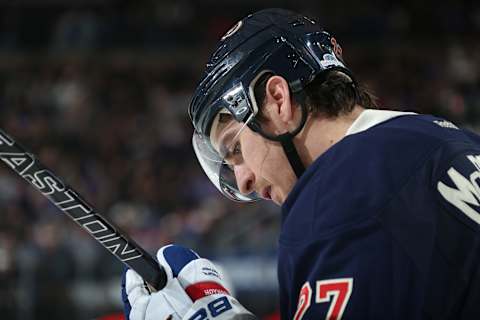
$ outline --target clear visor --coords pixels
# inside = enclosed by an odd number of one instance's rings
[[[241,131],[245,129],[252,117],[244,123],[239,123],[232,119],[229,125],[222,126],[221,119],[225,112],[220,112],[216,117],[212,126],[211,135],[207,137],[201,133],[195,132],[192,140],[193,148],[202,168],[209,178],[219,191],[229,199],[240,202],[250,202],[260,200],[260,197],[254,192],[247,194],[242,194],[239,189],[233,167],[241,161],[241,151],[236,148]]]

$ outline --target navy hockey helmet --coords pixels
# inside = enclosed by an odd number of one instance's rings
[[[306,110],[303,110],[303,117],[301,125],[295,132],[275,137],[270,136],[262,131],[255,117],[258,113],[260,101],[255,101],[254,88],[257,80],[266,73],[282,76],[288,82],[289,88],[293,94],[300,92],[318,75],[329,70],[340,70],[354,79],[342,60],[340,47],[332,36],[312,20],[302,15],[284,9],[267,9],[252,14],[241,20],[224,35],[207,63],[205,72],[195,92],[189,108],[189,114],[195,130],[193,141],[194,149],[201,166],[218,189],[230,199],[238,201],[253,201],[258,199],[257,194],[242,195],[237,186],[234,173],[225,162],[221,154],[215,149],[210,140],[212,124],[220,111],[229,113],[236,121],[244,123],[267,138],[280,141],[296,174],[300,176],[304,169],[291,140],[302,128],[306,118]]]

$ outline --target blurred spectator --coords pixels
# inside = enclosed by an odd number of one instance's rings
[[[59,17],[53,32],[52,46],[51,50],[85,50],[94,48],[96,46],[99,39],[99,25],[98,18],[94,13],[87,11],[67,11]]]
[[[55,220],[36,224],[33,228],[31,243],[18,251],[19,275],[18,284],[21,295],[17,302],[20,308],[21,319],[63,319],[67,318],[76,319],[75,306],[71,298],[70,288],[76,269],[71,250],[68,250],[63,242],[66,236],[60,222]]]
[[[11,231],[0,231],[0,283],[2,284],[0,287],[0,313],[7,319],[15,319],[17,316],[18,307],[15,299],[17,282],[17,271],[15,267],[16,263],[15,259],[16,241],[15,233]]]

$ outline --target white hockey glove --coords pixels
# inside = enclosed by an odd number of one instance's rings
[[[225,284],[213,263],[207,259],[201,258],[193,251],[187,248],[176,245],[168,245],[160,249],[157,253],[157,259],[164,268],[167,274],[167,284],[164,289],[154,293],[150,293],[141,277],[131,269],[126,272],[122,284],[122,293],[125,309],[126,320],[201,320],[214,319],[219,320],[256,319],[256,317],[244,308],[236,299],[231,296],[225,287]]]

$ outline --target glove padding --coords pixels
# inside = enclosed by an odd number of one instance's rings
[[[125,272],[124,280],[125,285],[122,288],[122,295],[125,307],[125,313],[126,319],[133,320],[149,320],[166,319],[170,317],[173,319],[182,319],[182,316],[188,311],[192,304],[192,302],[180,285],[177,279],[171,279],[163,289],[158,292],[151,294],[144,280],[134,271],[130,269]]]
[[[215,266],[211,261],[201,258],[193,250],[176,245],[168,245],[160,249],[157,253],[159,264],[165,269],[167,276],[167,285],[161,290],[151,294],[142,278],[132,270],[126,271],[122,288],[122,294],[125,307],[125,315],[127,320],[160,320],[171,319],[175,320],[186,319],[204,319],[215,318],[219,320],[224,319],[232,319],[248,317],[252,319],[254,318],[235,298],[231,297],[226,287],[225,282]]]

